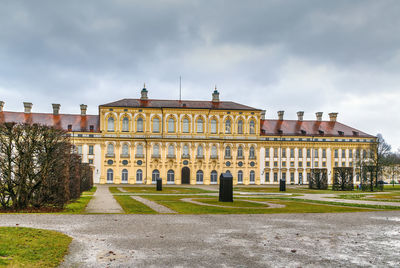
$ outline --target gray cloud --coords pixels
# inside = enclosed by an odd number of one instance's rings
[[[0,4],[0,98],[6,101],[6,110],[22,110],[22,101],[34,101],[34,111],[51,111],[51,102],[61,102],[63,112],[78,112],[80,103],[89,103],[89,112],[97,113],[97,105],[126,97],[137,97],[142,84],[146,82],[152,98],[178,98],[178,76],[183,76],[183,97],[190,99],[209,99],[215,83],[220,90],[222,98],[243,103],[267,110],[268,117],[275,117],[276,110],[285,109],[287,118],[295,118],[296,110],[305,110],[307,118],[314,118],[315,111],[338,111],[340,121],[374,134],[380,131],[395,148],[400,147],[399,119],[400,107],[397,101],[400,97],[398,72],[400,68],[400,4],[397,0],[370,1],[366,0],[342,1],[305,0],[301,1],[182,1],[178,0],[156,1],[104,1],[18,1],[4,0]]]

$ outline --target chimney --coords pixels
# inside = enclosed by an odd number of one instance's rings
[[[283,120],[284,115],[284,111],[279,111],[277,112],[278,114],[278,118],[279,120]]]
[[[60,106],[62,105],[59,104],[52,104],[53,111],[53,115],[59,115]]]
[[[31,113],[31,111],[33,104],[29,102],[23,102],[24,106],[24,113]]]
[[[0,112],[3,112],[4,104],[5,104],[4,101],[0,101]]]
[[[303,121],[304,111],[299,111],[297,112],[298,120],[299,121]]]
[[[144,86],[142,90],[141,91],[141,96],[140,100],[148,100],[148,92],[145,86],[145,83]]]
[[[213,93],[212,94],[212,102],[217,103],[220,101],[219,98],[219,91],[218,93],[217,88],[215,85],[215,89]]]
[[[81,104],[80,107],[81,112],[81,116],[86,116],[87,106],[88,105]]]
[[[322,121],[323,112],[316,112],[316,117],[317,121]]]
[[[338,113],[331,112],[333,113],[329,113],[330,121],[332,122],[336,122]]]
[[[266,110],[262,110],[261,113],[261,120],[265,120],[266,112]]]

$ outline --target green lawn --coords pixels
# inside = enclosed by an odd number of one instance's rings
[[[86,191],[82,192],[82,195],[92,195],[96,192],[97,188],[98,187],[94,186],[88,191]]]
[[[149,194],[147,193],[154,194],[152,193],[161,194],[188,194],[207,193],[212,193],[217,191],[210,191],[197,188],[183,187],[179,187],[163,186],[162,191],[157,191],[155,185],[151,186],[131,187],[120,187],[124,190],[130,193],[141,194]],[[117,189],[119,187],[111,187],[109,188],[111,193],[124,193]]]
[[[58,232],[47,230],[18,227],[0,227],[0,267],[57,267],[62,261],[64,256],[67,254],[69,245],[73,238]]]
[[[70,202],[70,203],[65,206],[64,210],[59,213],[66,214],[81,214],[85,212],[85,209],[87,205],[92,198],[92,196],[88,195],[90,196],[82,196],[79,198]]]
[[[371,201],[391,202],[400,202],[400,192],[391,192],[387,194],[382,193],[382,194],[371,193],[351,195],[340,195],[336,198],[343,199],[364,200]]]
[[[295,200],[287,200],[268,198],[269,199],[255,198],[251,200],[266,201],[286,205],[284,208],[250,208],[252,209],[238,207],[226,208],[206,206],[199,205],[181,201],[182,198],[192,198],[197,201],[216,204],[219,204],[216,196],[213,202],[211,196],[164,196],[158,195],[160,196],[146,196],[147,199],[154,201],[171,209],[181,214],[258,214],[281,213],[319,213],[348,212],[371,211],[370,209],[366,209],[355,207],[345,207],[338,205],[336,206],[312,203]],[[224,202],[220,204],[226,207],[227,203]],[[238,202],[239,205],[244,203]]]
[[[125,213],[132,214],[156,214],[158,213],[147,206],[131,198],[131,196],[113,196],[116,200],[121,206],[124,209]]]

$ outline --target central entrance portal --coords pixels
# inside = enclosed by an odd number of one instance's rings
[[[190,184],[190,169],[187,167],[183,167],[181,173],[181,183],[184,184]]]

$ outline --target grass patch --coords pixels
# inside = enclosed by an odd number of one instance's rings
[[[96,192],[97,188],[95,185],[94,187],[93,187],[88,191],[86,191],[82,192],[82,195],[92,195]]]
[[[318,190],[310,189],[306,187],[302,186],[286,186],[286,191],[281,193],[288,193],[309,194],[333,194],[338,193],[338,191],[334,191],[330,189],[324,190]],[[279,186],[262,187],[240,186],[238,187],[234,187],[234,191],[251,192],[257,192],[276,193],[280,192],[279,190]],[[340,193],[353,193],[357,191],[355,191],[340,191]]]
[[[141,194],[150,194],[148,193],[155,194],[188,194],[207,193],[214,193],[217,191],[211,191],[197,188],[183,187],[179,187],[163,186],[162,191],[157,191],[155,185],[153,186],[129,187],[120,187],[124,190],[130,193]],[[110,187],[110,192],[113,193],[120,193],[122,192],[117,189],[119,187]]]
[[[197,199],[197,201],[204,202],[201,198],[212,199],[208,196],[188,196],[184,197],[180,196],[146,196],[147,199],[154,201],[171,209],[181,214],[260,214],[283,213],[328,213],[351,212],[370,211],[372,210],[353,207],[344,207],[340,205],[336,205],[312,204],[307,201],[293,200],[288,200],[268,198],[267,200],[262,198],[252,198],[252,200],[259,201],[266,201],[287,206],[283,208],[250,208],[252,209],[238,207],[226,208],[206,206],[199,205],[181,201],[182,198],[190,198]],[[215,196],[215,204],[220,204],[217,199]],[[227,203],[223,202],[221,205],[225,206]],[[214,201],[206,201],[210,203]]]
[[[366,194],[346,195],[340,195],[337,197],[335,198],[342,199],[361,200],[371,201],[390,202],[400,202],[400,193],[396,192],[392,192],[394,193],[384,194]]]
[[[85,212],[86,207],[91,199],[92,199],[92,196],[81,196],[81,197],[73,201],[66,205],[64,210],[60,213],[67,214],[81,214]]]
[[[238,200],[236,199],[232,202],[219,202],[218,199],[214,198],[210,198],[206,199],[192,199],[195,201],[201,202],[207,204],[225,206],[227,206],[235,208],[262,208],[269,207],[265,204],[249,202],[242,200]]]
[[[69,245],[73,238],[58,232],[47,230],[29,228],[19,227],[0,227],[0,266],[7,267],[57,267],[62,261],[64,256],[67,254]]]
[[[158,213],[142,203],[138,201],[131,198],[131,196],[113,196],[116,200],[121,206],[125,212],[125,213],[132,214],[158,214]]]

